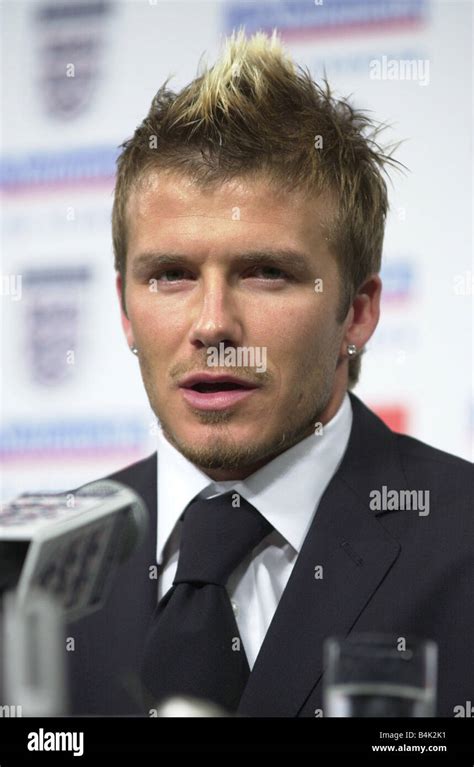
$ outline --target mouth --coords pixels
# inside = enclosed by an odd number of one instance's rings
[[[185,401],[194,408],[205,410],[218,410],[230,407],[246,399],[260,387],[243,380],[229,376],[214,376],[207,374],[197,374],[189,377],[180,382],[179,387]]]

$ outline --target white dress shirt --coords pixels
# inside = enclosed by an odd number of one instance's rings
[[[158,513],[157,538],[157,562],[164,567],[158,581],[158,600],[171,588],[177,566],[181,528],[180,516],[190,501],[197,496],[208,498],[233,490],[254,506],[274,528],[240,565],[230,578],[227,587],[250,668],[253,666],[311,524],[324,491],[338,468],[347,446],[352,424],[352,408],[347,392],[337,413],[323,428],[323,433],[310,435],[272,460],[244,480],[215,482],[187,459],[158,430],[157,469],[157,491]]]

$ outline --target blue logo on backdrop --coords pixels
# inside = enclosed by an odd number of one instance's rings
[[[383,283],[382,300],[392,300],[396,301],[412,298],[414,282],[414,267],[412,263],[405,261],[397,261],[386,263],[383,267],[380,275]]]
[[[32,420],[7,423],[0,432],[0,455],[5,459],[32,457],[36,455],[55,452],[63,454],[94,451],[103,454],[116,450],[141,448],[146,442],[148,434],[146,423],[138,418],[115,419],[86,417],[80,420],[76,419],[36,422]]]
[[[27,189],[48,185],[89,183],[115,177],[115,162],[120,150],[110,147],[85,147],[79,149],[49,152],[44,152],[3,158],[0,167],[0,188],[5,192]]]
[[[258,30],[269,31],[276,27],[281,34],[286,37],[303,33],[326,34],[337,34],[341,32],[411,26],[426,20],[428,0],[320,0],[293,0],[289,2],[251,2],[242,0],[223,5],[224,27],[227,31],[244,26],[248,35]]]

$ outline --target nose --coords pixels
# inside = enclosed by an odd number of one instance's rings
[[[193,345],[200,347],[218,346],[221,341],[231,345],[239,345],[242,334],[242,326],[237,311],[236,301],[231,288],[227,283],[224,277],[219,275],[214,275],[202,281],[202,288],[196,296],[196,304],[194,308],[194,318],[190,332],[190,340]]]

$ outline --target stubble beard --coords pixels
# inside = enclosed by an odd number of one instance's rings
[[[291,447],[306,437],[315,432],[315,425],[329,402],[332,387],[318,376],[309,395],[300,394],[300,403],[296,403],[291,412],[285,411],[283,416],[281,429],[265,438],[244,444],[235,440],[232,434],[232,421],[236,416],[232,410],[201,411],[191,407],[189,415],[203,425],[215,427],[210,438],[206,444],[194,444],[178,436],[166,414],[166,406],[158,403],[155,392],[150,379],[143,375],[144,383],[152,409],[158,419],[164,435],[173,446],[191,462],[204,471],[216,470],[245,471],[259,464],[265,463]]]

